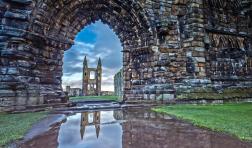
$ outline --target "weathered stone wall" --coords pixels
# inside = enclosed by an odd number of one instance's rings
[[[115,95],[119,97],[119,100],[122,101],[123,99],[124,84],[123,71],[123,69],[119,69],[121,70],[115,74],[114,77],[114,89]]]
[[[0,0],[0,7],[1,28],[0,37],[0,102],[1,110],[21,109],[28,105],[34,105],[58,103],[67,101],[61,85],[63,58],[64,51],[70,48],[74,41],[75,35],[85,26],[99,19],[111,26],[120,39],[124,49],[123,61],[124,73],[124,99],[130,102],[140,102],[145,101],[158,102],[168,101],[175,98],[187,99],[189,95],[198,96],[208,92],[221,93],[226,89],[240,89],[246,97],[250,96],[251,80],[251,1],[235,0],[231,2],[226,0],[138,0],[55,0]]]
[[[194,72],[197,76],[197,72],[203,70],[206,75],[207,81],[205,81],[206,85],[202,88],[202,86],[192,85],[189,80],[188,86],[182,89],[178,89],[177,93],[177,98],[188,99],[200,99],[204,98],[217,99],[231,99],[250,98],[252,93],[251,88],[251,51],[252,51],[251,44],[251,1],[241,1],[237,0],[233,1],[223,0],[224,1],[216,0],[210,0],[206,1],[203,1],[203,12],[202,20],[196,20],[203,23],[200,28],[204,31],[202,36],[203,42],[202,50],[197,50],[202,52],[192,52],[190,58],[195,68]],[[204,55],[205,59],[199,59],[194,57],[200,55]],[[192,87],[190,86],[194,86],[193,89],[187,89]]]
[[[128,54],[134,68],[130,72],[126,69],[125,80],[129,80],[130,85],[126,85],[126,93],[128,100],[137,100],[143,102],[149,101],[162,102],[173,100],[174,98],[181,99],[211,99],[242,98],[251,97],[251,87],[250,70],[251,32],[251,2],[245,2],[237,0],[233,2],[213,0],[202,0],[178,1],[160,1],[156,3],[152,2],[154,14],[156,21],[155,27],[157,32],[157,42],[155,46],[143,48]],[[127,86],[132,92],[127,95]]]
[[[82,96],[82,89],[78,88],[71,88],[71,86],[66,86],[66,92],[67,94],[66,95],[70,97],[73,97]]]

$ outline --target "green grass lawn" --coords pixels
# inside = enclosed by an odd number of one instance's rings
[[[108,100],[117,101],[118,100],[118,96],[80,96],[76,97],[70,97],[70,100],[93,100],[91,99],[96,100]]]
[[[236,136],[243,140],[245,140],[252,141],[252,103],[242,103],[238,104],[234,104],[214,105],[183,105],[165,106],[152,109],[157,112],[166,113],[188,121],[192,123],[197,126],[208,128],[215,131],[225,132]]]
[[[34,123],[40,120],[46,116],[47,114],[47,112],[38,112],[36,113],[31,113],[13,114],[0,114],[0,147],[1,147],[9,143],[19,139],[22,138],[27,131],[27,130],[31,128]]]

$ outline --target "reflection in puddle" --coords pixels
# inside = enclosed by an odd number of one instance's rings
[[[75,115],[68,117],[67,122],[63,123],[60,128],[58,140],[59,145],[57,146],[64,148],[72,147],[91,148],[102,148],[106,147],[111,148],[118,148],[122,147],[121,143],[122,135],[122,129],[120,123],[115,120],[113,111],[96,111],[94,112],[88,112],[78,113]]]
[[[107,111],[93,111],[78,113],[67,118],[67,121],[47,132],[43,135],[36,137],[20,146],[22,147],[37,147],[35,148],[44,147],[46,142],[47,147],[74,148],[169,148],[178,148],[182,147],[191,148],[222,148],[226,147],[231,148],[251,148],[252,145],[248,143],[242,142],[230,136],[213,132],[195,127],[190,124],[173,119],[168,116],[152,112],[148,110],[133,109],[129,110]]]
[[[99,137],[100,127],[100,117],[101,113],[98,111],[96,111],[92,113],[88,112],[81,113],[81,118],[80,131],[82,141],[85,133],[85,131],[86,127],[90,126],[94,126],[95,128],[97,138]],[[91,121],[89,120],[92,119]]]

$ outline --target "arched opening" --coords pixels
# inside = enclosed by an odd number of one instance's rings
[[[95,71],[91,71],[90,74],[90,78],[88,79],[95,79],[96,78],[96,74]]]
[[[64,52],[63,69],[62,87],[68,92],[68,96],[74,97],[71,90],[78,89],[84,92],[79,94],[80,96],[95,95],[114,95],[114,76],[122,67],[122,57],[123,53],[121,52],[123,49],[120,40],[110,27],[100,21],[95,22],[85,27],[76,35],[75,40],[75,44],[68,50]],[[65,88],[69,88],[70,86],[70,90],[66,90]],[[101,88],[101,92],[95,92],[100,90]],[[99,58],[102,61],[98,61]],[[122,85],[123,83],[119,84]],[[100,70],[97,69],[100,68]]]
[[[47,71],[46,81],[47,85],[39,85],[44,89],[48,96],[48,90],[53,90],[51,95],[55,97],[63,97],[62,88],[62,81],[63,71],[62,67],[63,63],[62,61],[64,52],[74,45],[74,40],[76,36],[81,29],[96,21],[101,20],[103,23],[108,25],[116,34],[122,43],[123,51],[123,64],[124,86],[124,98],[131,98],[135,99],[135,96],[131,93],[138,94],[136,98],[143,98],[144,89],[140,89],[151,82],[151,74],[147,78],[141,71],[145,70],[147,65],[151,65],[150,62],[154,60],[152,45],[156,43],[154,32],[146,12],[143,7],[139,2],[130,0],[126,1],[113,0],[109,1],[92,1],[94,0],[81,1],[73,0],[75,1],[61,2],[62,1],[54,2],[50,1],[36,4],[36,8],[33,15],[36,16],[33,21],[35,22],[30,25],[30,30],[40,35],[40,42],[44,40],[44,43],[40,44],[35,44],[33,45],[48,53],[53,52],[57,58],[52,59],[54,63],[49,66],[55,69],[52,71]],[[33,38],[31,42],[36,43],[36,38]],[[51,100],[46,98],[45,98],[45,100]]]

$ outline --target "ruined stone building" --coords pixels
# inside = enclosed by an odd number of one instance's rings
[[[121,0],[23,0],[5,0],[0,2],[0,110],[9,110],[26,109],[29,105],[58,104],[68,102],[61,85],[63,72],[62,68],[64,51],[68,50],[73,45],[76,34],[87,25],[99,20],[110,26],[118,36],[123,47],[124,101],[129,102],[147,102],[160,103],[191,99],[245,99],[251,97],[252,79],[252,41],[251,37],[252,27],[252,0]],[[86,94],[88,86],[85,80],[84,86]],[[85,75],[84,80],[89,79]]]
[[[97,68],[89,68],[86,56],[85,57],[83,63],[83,80],[82,85],[83,95],[86,96],[100,96],[101,94],[101,90],[102,72],[102,65],[101,60],[99,57]]]
[[[119,69],[121,70],[119,72],[115,74],[114,79],[114,89],[115,95],[119,97],[121,100],[123,96],[124,85],[123,80],[124,82],[123,75],[123,69]]]
[[[71,97],[75,97],[83,95],[82,94],[82,89],[78,88],[71,88],[70,86],[66,86],[66,91],[68,96]]]

